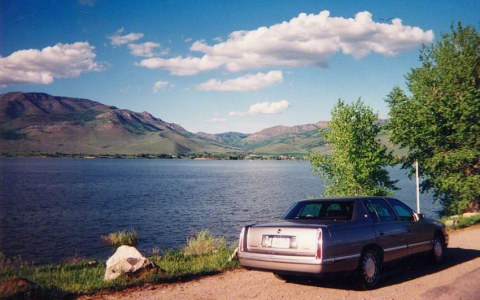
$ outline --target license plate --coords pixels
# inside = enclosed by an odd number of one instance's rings
[[[279,248],[286,249],[290,248],[291,244],[291,237],[286,237],[270,236],[264,235],[262,238],[262,245],[263,247],[272,248]]]

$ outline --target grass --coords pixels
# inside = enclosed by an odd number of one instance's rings
[[[224,237],[216,237],[212,236],[208,230],[203,230],[189,238],[186,246],[185,246],[183,251],[185,255],[196,255],[214,252],[220,251],[227,248],[227,244]]]
[[[164,279],[169,279],[166,281],[171,281],[180,280],[191,277],[195,277],[201,275],[212,274],[238,266],[238,262],[228,260],[234,250],[226,248],[213,252],[197,255],[187,255],[182,251],[175,250],[166,252],[161,256],[152,257],[151,259],[164,270]]]
[[[134,246],[138,243],[138,239],[136,231],[133,229],[128,229],[110,233],[107,235],[101,235],[100,239],[111,246],[118,247],[122,245]]]
[[[33,298],[64,298],[87,294],[91,294],[102,291],[116,291],[130,287],[139,286],[149,283],[157,283],[183,281],[198,277],[217,273],[238,266],[238,262],[228,260],[233,250],[227,246],[224,239],[214,237],[207,233],[199,234],[195,241],[202,241],[196,243],[203,243],[207,240],[215,245],[201,254],[186,253],[185,249],[189,246],[179,250],[167,250],[161,253],[157,248],[154,254],[150,259],[160,267],[163,272],[150,274],[139,278],[122,276],[112,281],[105,282],[103,278],[105,273],[105,261],[95,262],[90,261],[69,262],[59,265],[35,265],[27,263],[18,258],[9,259],[0,252],[0,282],[19,277],[28,279],[36,284],[35,289],[30,292]],[[0,290],[0,300],[3,298]],[[205,249],[200,247],[194,249]]]
[[[447,229],[449,230],[453,230],[465,228],[473,225],[480,224],[480,215],[473,215],[475,216],[466,217],[460,216],[459,218],[455,219],[454,220],[454,224],[452,225],[447,225]],[[447,217],[440,219],[444,223],[449,220],[453,220],[451,218]]]

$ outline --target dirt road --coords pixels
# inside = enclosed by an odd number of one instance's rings
[[[239,269],[189,282],[148,286],[111,294],[97,295],[92,298],[99,299],[246,299],[250,298],[257,299],[436,299],[480,299],[480,227],[472,228],[450,234],[450,242],[448,256],[442,266],[432,266],[423,256],[407,260],[386,269],[380,285],[377,289],[369,291],[359,291],[348,278],[331,280],[308,279],[298,280],[294,282],[284,282],[277,279],[270,273],[266,273]]]

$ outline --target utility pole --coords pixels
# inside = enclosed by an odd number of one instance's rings
[[[417,213],[420,214],[420,200],[419,183],[419,168],[418,161],[415,162],[416,174],[416,199],[417,209]]]

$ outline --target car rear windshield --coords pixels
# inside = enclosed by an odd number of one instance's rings
[[[303,219],[326,220],[351,220],[353,211],[354,205],[353,201],[337,201],[334,200],[330,201],[316,201],[300,202],[293,206],[287,213],[284,217],[284,219]]]

